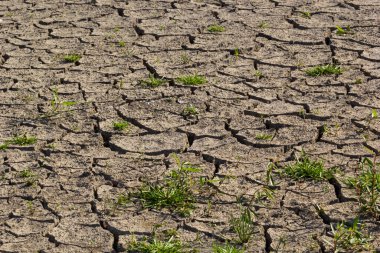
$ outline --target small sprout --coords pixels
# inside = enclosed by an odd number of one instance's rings
[[[364,81],[360,78],[359,78],[355,80],[354,84],[362,84],[363,82]]]
[[[36,175],[29,169],[24,169],[24,170],[20,172],[20,177],[25,178],[35,177]]]
[[[9,145],[6,143],[4,143],[0,145],[0,150],[2,151],[6,151],[4,150],[8,149]]]
[[[222,26],[218,25],[210,25],[209,27],[208,25],[207,31],[210,32],[215,33],[220,32],[224,32],[225,30],[226,29]]]
[[[150,240],[145,239],[144,241],[138,241],[134,240],[128,244],[127,252],[152,253],[179,253],[183,252],[182,247],[183,249],[182,243],[179,241],[174,239],[174,237],[170,237],[168,240],[164,241],[159,240],[156,238],[154,238]]]
[[[198,110],[195,106],[190,104],[191,105],[189,105],[183,109],[182,115],[185,117],[195,116],[199,114]]]
[[[130,123],[126,121],[120,121],[118,122],[113,122],[113,129],[119,131],[123,131],[129,128],[130,127]]]
[[[192,75],[182,76],[177,79],[180,82],[184,85],[201,85],[206,83],[207,81],[207,79],[203,76],[202,76],[195,74],[196,75]]]
[[[378,118],[378,114],[376,109],[373,108],[372,111],[371,116],[373,119],[377,119]]]
[[[82,57],[80,55],[76,54],[72,54],[64,56],[64,58],[63,58],[65,62],[75,63],[79,61]]]
[[[185,54],[181,54],[180,57],[182,64],[187,64],[191,62],[191,59],[189,55],[184,53]]]
[[[244,250],[237,247],[229,244],[229,243],[224,244],[226,245],[213,245],[213,253],[244,253]]]
[[[229,221],[234,231],[238,234],[240,244],[241,243],[247,243],[255,232],[255,225],[253,220],[252,219],[252,212],[247,208],[239,215],[241,216],[237,218],[233,218]]]
[[[151,88],[155,88],[162,85],[162,84],[166,83],[166,80],[162,79],[156,78],[152,75],[151,75],[147,78],[149,79],[143,80],[142,79],[141,84],[145,85]]]
[[[130,201],[129,197],[128,196],[124,194],[120,194],[117,199],[115,203],[116,205],[120,207],[122,206],[126,206]]]
[[[160,25],[159,28],[160,31],[164,31],[166,28],[166,26],[164,25]]]
[[[37,142],[37,138],[33,136],[29,137],[25,134],[21,136],[16,136],[12,138],[9,142],[10,144],[23,146],[35,144]]]
[[[119,41],[118,43],[119,47],[125,47],[126,46],[126,42],[124,41]]]
[[[343,70],[338,66],[330,64],[326,65],[322,65],[311,68],[307,70],[306,69],[306,74],[310,76],[317,77],[323,75],[339,75],[343,73]]]
[[[268,28],[269,28],[269,24],[265,21],[261,21],[259,25],[259,28],[263,29]]]
[[[285,175],[295,180],[309,180],[318,181],[329,180],[333,178],[337,168],[326,169],[321,161],[314,161],[309,158],[305,153],[302,153],[301,157],[297,159],[294,164],[285,166],[283,171]]]
[[[255,137],[256,140],[271,140],[273,137],[273,135],[269,134],[261,133],[263,134],[257,134]]]
[[[233,53],[236,58],[240,57],[239,56],[239,49],[237,48],[235,48]]]
[[[115,27],[113,31],[116,33],[118,33],[120,31],[120,27]]]
[[[350,26],[348,26],[345,28],[343,28],[337,25],[336,28],[337,29],[336,32],[337,35],[341,35],[352,34],[353,32],[351,30]]]
[[[258,78],[259,79],[263,78],[264,76],[262,72],[258,70],[257,69],[254,73],[254,76]]]
[[[333,242],[325,240],[326,243],[333,247],[333,252],[373,252],[374,247],[371,242],[373,239],[367,234],[362,232],[364,227],[359,221],[357,216],[352,223],[353,224],[349,224],[342,222],[337,224],[335,228],[331,224],[331,234],[333,238]]]
[[[302,17],[307,19],[311,19],[311,15],[313,15],[308,11],[305,11],[301,12]]]

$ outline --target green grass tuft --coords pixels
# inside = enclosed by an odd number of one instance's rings
[[[222,245],[213,245],[213,253],[244,253],[244,250],[236,247],[227,243],[228,244]]]
[[[203,76],[202,76],[195,74],[196,75],[192,75],[182,76],[178,78],[178,81],[185,85],[201,85],[207,83],[207,79]]]
[[[326,169],[321,161],[314,161],[309,158],[306,154],[302,154],[301,158],[297,159],[295,163],[291,165],[285,166],[283,170],[284,174],[295,180],[309,180],[320,181],[332,179],[336,170],[335,168],[330,169]]]
[[[65,55],[63,59],[64,59],[65,63],[66,62],[74,63],[79,61],[82,57],[80,55],[76,54],[71,54],[69,55]]]
[[[343,73],[343,70],[338,66],[330,64],[326,65],[322,65],[311,68],[305,71],[307,75],[315,77],[323,75],[339,75]]]
[[[142,84],[151,88],[155,88],[160,86],[165,83],[166,83],[166,80],[162,79],[156,78],[152,75],[150,75],[147,80],[142,80],[141,83]]]
[[[127,252],[150,253],[182,253],[182,244],[179,240],[174,240],[172,236],[170,239],[166,241],[162,241],[155,238],[149,241],[133,241],[128,245]]]
[[[218,25],[210,25],[209,27],[208,25],[207,31],[214,33],[219,32],[224,32],[225,30],[226,29],[222,26]]]
[[[260,134],[256,134],[255,139],[258,140],[271,140],[273,137],[273,135],[269,134],[262,133]]]
[[[113,129],[118,131],[122,131],[128,129],[130,127],[130,123],[126,121],[120,121],[118,122],[113,122]]]
[[[7,142],[10,144],[23,146],[35,144],[37,142],[37,138],[33,136],[29,137],[25,135],[21,135],[23,136],[16,136],[14,137],[10,140]]]

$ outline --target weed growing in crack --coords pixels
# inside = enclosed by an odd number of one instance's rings
[[[146,239],[142,241],[138,241],[135,239],[131,242],[130,242],[128,246],[127,251],[133,253],[133,252],[140,253],[180,253],[184,252],[182,243],[178,240],[175,240],[174,237],[170,237],[169,239],[164,241],[156,239],[157,238],[149,239],[151,240]]]
[[[254,70],[253,76],[254,76],[258,79],[260,79],[264,77],[264,75],[261,71],[257,70],[255,72]]]
[[[333,253],[344,252],[360,252],[364,251],[368,252],[372,252],[373,246],[371,242],[372,238],[367,234],[362,232],[364,227],[359,221],[357,216],[351,224],[343,223],[343,222],[336,225],[336,229],[332,224],[331,229],[332,242],[325,240],[326,243],[333,247]]]
[[[51,108],[49,112],[43,115],[42,117],[51,117],[57,115],[61,112],[65,112],[69,111],[66,109],[78,103],[74,101],[61,101],[61,98],[59,97],[58,90],[56,89],[52,89],[52,95],[53,97],[50,103]]]
[[[6,143],[2,144],[0,146],[0,151],[6,151],[4,150],[8,149],[9,145]]]
[[[380,174],[377,170],[377,166],[379,166],[379,163],[376,163],[376,156],[373,161],[368,158],[363,158],[359,166],[360,168],[360,173],[357,177],[353,178],[348,178],[345,182],[348,186],[356,190],[358,197],[359,202],[362,212],[369,213],[378,218],[380,214]]]
[[[223,26],[219,25],[210,25],[209,27],[208,25],[207,31],[210,32],[214,33],[223,32],[225,31],[225,28]]]
[[[24,135],[16,136],[14,136],[11,140],[7,141],[7,143],[15,145],[23,146],[32,145],[36,143],[37,142],[37,138],[33,136],[28,137],[25,133]]]
[[[224,245],[213,245],[213,253],[242,253],[246,252],[244,250],[232,245],[231,245],[227,243]]]
[[[173,155],[174,158],[177,164],[177,169],[173,170],[162,182],[148,183],[144,186],[136,193],[132,193],[131,195],[138,199],[144,208],[154,208],[158,209],[167,208],[183,216],[189,216],[194,208],[195,196],[195,190],[199,187],[198,183],[191,174],[196,173],[201,171],[201,169],[187,162],[181,162],[177,156]]]
[[[311,15],[313,15],[308,11],[304,11],[300,13],[302,14],[301,15],[302,17],[307,19],[311,19]]]
[[[75,63],[79,61],[79,60],[83,57],[77,54],[68,54],[70,55],[65,55],[63,58],[64,61],[70,63]]]
[[[38,178],[36,174],[34,173],[29,169],[24,169],[26,170],[21,171],[19,175],[22,178],[26,179],[26,184],[29,186],[35,185],[35,184],[38,180]]]
[[[268,28],[269,28],[269,24],[265,21],[261,21],[259,25],[259,28],[263,29]]]
[[[337,25],[336,27],[337,31],[336,29],[336,34],[341,36],[344,35],[349,34],[353,34],[353,32],[351,30],[350,26],[348,26],[344,28]]]
[[[119,41],[118,43],[119,47],[125,47],[126,46],[126,42],[124,41]]]
[[[324,75],[339,75],[343,73],[343,70],[338,66],[331,64],[327,64],[329,65],[323,65],[314,67],[307,70],[306,69],[306,74],[310,76],[316,77]]]
[[[243,243],[241,244],[247,243],[255,232],[255,226],[254,222],[252,218],[253,213],[247,208],[245,208],[242,212],[239,217],[235,218],[231,218],[230,223],[234,231],[238,235],[239,239],[239,243]]]
[[[177,80],[184,85],[194,86],[197,85],[201,85],[207,83],[207,79],[203,76],[202,76],[195,74],[193,75],[188,75],[179,77]]]
[[[148,79],[144,80],[143,79],[140,83],[151,88],[155,88],[160,86],[164,84],[165,82],[166,84],[166,80],[162,79],[156,78],[152,75],[149,75]]]
[[[126,121],[119,121],[117,122],[113,122],[113,129],[117,131],[121,131],[128,130],[130,126],[130,123]]]
[[[180,57],[180,59],[182,64],[187,64],[191,62],[191,59],[189,55],[184,53],[185,54],[181,54]]]
[[[363,82],[364,81],[360,78],[357,78],[354,82],[354,84],[362,84]]]
[[[186,106],[183,110],[182,112],[182,116],[187,117],[185,118],[189,117],[193,117],[199,114],[199,110],[193,105],[189,104],[191,105]]]
[[[269,134],[261,133],[260,134],[256,134],[255,139],[258,140],[272,140],[273,136],[274,135]]]
[[[333,178],[335,173],[337,169],[335,167],[330,169],[325,168],[322,161],[314,161],[309,158],[305,153],[302,153],[301,157],[297,159],[295,163],[291,165],[288,165],[283,168],[283,173],[289,177],[295,180],[309,180],[318,181],[329,180]]]

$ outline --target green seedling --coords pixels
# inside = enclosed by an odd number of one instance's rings
[[[189,216],[193,208],[194,210],[195,194],[196,188],[198,187],[197,182],[192,175],[192,173],[196,173],[201,171],[201,169],[187,162],[181,162],[177,156],[173,155],[174,158],[177,164],[177,169],[173,170],[170,174],[165,177],[163,181],[159,181],[154,183],[146,183],[137,193],[131,194],[139,200],[144,208],[153,208],[158,209],[167,208],[183,216]]]
[[[165,83],[166,83],[166,80],[162,79],[156,78],[152,75],[150,75],[147,80],[142,80],[141,83],[142,84],[151,88],[155,88],[160,86]]]
[[[256,134],[255,139],[258,140],[272,140],[273,136],[274,135],[269,134],[261,133],[260,134]]]
[[[7,142],[10,144],[22,146],[25,146],[35,144],[37,142],[37,138],[33,136],[28,137],[25,133],[24,135],[18,136],[13,137],[12,139]]]
[[[354,84],[362,84],[363,82],[364,81],[360,78],[357,78],[354,82]]]
[[[6,151],[4,150],[8,149],[9,145],[5,143],[0,145],[0,150],[2,151]]]
[[[74,63],[78,62],[82,57],[80,55],[76,54],[68,54],[70,55],[65,55],[63,58],[65,62]]]
[[[333,253],[346,252],[373,252],[373,246],[371,242],[373,239],[367,234],[362,232],[364,227],[359,221],[357,216],[352,223],[353,224],[341,223],[337,224],[335,228],[331,224],[331,235],[333,239],[332,242],[325,240],[326,243],[333,247]]]
[[[305,180],[320,181],[329,180],[333,178],[337,168],[326,169],[324,166],[322,161],[314,161],[309,158],[305,153],[302,153],[301,157],[297,159],[294,164],[285,166],[282,172],[287,176],[295,180]]]
[[[187,106],[183,109],[182,114],[185,117],[189,117],[198,115],[199,113],[198,109],[193,105],[191,105],[191,104]]]
[[[243,211],[238,218],[233,218],[230,220],[230,224],[235,232],[236,232],[239,238],[239,242],[243,244],[243,243],[247,243],[255,232],[255,225],[253,220],[252,219],[252,212],[247,208],[243,210]]]
[[[130,127],[130,123],[126,121],[120,121],[118,122],[113,122],[113,129],[117,131],[122,131],[126,130]]]
[[[124,41],[119,41],[118,43],[119,47],[125,47],[126,46],[126,42]]]
[[[34,173],[29,169],[24,169],[26,170],[21,171],[19,175],[21,175],[19,176],[26,179],[26,183],[28,186],[35,185],[36,181],[37,183],[38,178],[36,174]]]
[[[196,74],[192,75],[182,76],[178,78],[178,81],[184,85],[194,86],[199,85],[201,85],[207,83],[207,79],[203,76],[202,76]]]
[[[378,118],[378,114],[377,110],[373,108],[371,114],[371,118],[373,119],[377,119]]]
[[[265,21],[262,21],[261,23],[260,21],[259,28],[263,29],[268,28],[269,28],[269,24]]]
[[[233,53],[236,59],[239,57],[239,49],[237,48],[235,48]]]
[[[209,27],[208,25],[207,31],[210,32],[214,33],[223,32],[225,31],[225,28],[223,26],[217,25],[210,25]]]
[[[180,57],[180,59],[182,64],[187,64],[191,62],[191,59],[189,55],[184,53],[185,54],[181,54]]]
[[[263,73],[261,71],[257,70],[252,74],[257,78],[260,79],[264,77]]]
[[[305,12],[301,12],[302,17],[307,19],[311,19],[311,13],[307,11],[303,11]]]
[[[77,102],[73,101],[61,101],[60,96],[59,98],[58,90],[56,89],[52,89],[52,92],[53,98],[50,102],[51,107],[51,111],[45,116],[52,116],[56,115],[60,112],[62,112],[66,111],[65,109],[72,106],[77,104]]]
[[[128,244],[127,252],[135,253],[183,253],[183,247],[181,242],[177,240],[174,239],[174,237],[172,237],[168,239],[170,240],[162,241],[155,238],[151,240],[138,241],[134,240]]]
[[[350,26],[346,26],[348,27],[343,28],[337,25],[336,27],[337,31],[336,29],[336,34],[341,36],[343,35],[350,34],[354,33],[351,30]]]
[[[316,77],[324,75],[339,75],[343,73],[343,70],[338,66],[330,64],[326,65],[323,65],[314,67],[307,70],[306,69],[306,74],[310,76]]]
[[[376,163],[376,156],[373,161],[368,158],[363,158],[359,165],[360,173],[356,177],[352,178],[347,178],[345,183],[351,188],[356,189],[357,194],[359,203],[362,211],[366,213],[369,213],[378,218],[380,214],[380,174],[377,170],[377,166],[379,166],[379,163]]]
[[[244,250],[232,245],[231,245],[227,243],[224,245],[213,245],[213,253],[242,253],[246,252]]]

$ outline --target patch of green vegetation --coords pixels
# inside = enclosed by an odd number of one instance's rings
[[[246,252],[244,250],[237,247],[229,244],[228,243],[224,245],[213,245],[213,253],[242,253]]]
[[[273,137],[274,136],[270,134],[260,133],[261,134],[256,134],[255,139],[258,140],[271,140]]]
[[[343,223],[343,222],[336,225],[336,229],[332,224],[331,227],[331,234],[333,238],[333,242],[325,240],[326,243],[333,247],[333,253],[344,252],[373,252],[374,248],[371,242],[373,239],[367,234],[362,232],[364,227],[365,226],[359,223],[359,219],[357,216],[351,224]]]
[[[307,19],[311,19],[311,15],[313,15],[308,11],[305,11],[301,12],[302,17]]]
[[[241,243],[247,243],[255,232],[255,226],[254,222],[252,218],[252,212],[247,208],[245,208],[238,218],[233,218],[230,220],[230,224],[232,227],[234,231],[238,235],[240,244]]]
[[[257,69],[254,73],[254,76],[258,78],[259,79],[263,78],[264,76],[262,72],[258,70]]]
[[[80,55],[76,54],[68,54],[70,55],[65,55],[63,58],[65,62],[75,63],[79,61],[82,57]]]
[[[187,64],[191,62],[191,59],[189,55],[184,53],[185,54],[181,54],[180,57],[182,65],[183,64]]]
[[[338,66],[330,64],[326,65],[322,65],[311,68],[305,71],[307,75],[315,77],[323,75],[339,75],[343,73],[343,70]]]
[[[177,169],[173,170],[162,182],[147,183],[136,193],[131,194],[139,200],[144,208],[154,208],[158,209],[167,208],[183,216],[189,216],[193,208],[194,210],[195,195],[195,191],[199,186],[191,174],[202,171],[201,169],[187,162],[181,162],[177,156],[173,155],[174,158],[177,164]]]
[[[126,46],[126,42],[124,41],[119,41],[118,43],[119,47],[125,47]]]
[[[371,214],[378,218],[380,214],[380,172],[377,171],[377,168],[380,164],[376,162],[376,158],[373,161],[368,158],[363,158],[360,164],[360,174],[356,177],[351,177],[346,179],[345,183],[351,188],[355,189],[358,194],[358,198],[361,209],[361,211]]]
[[[4,150],[8,149],[9,145],[6,143],[0,145],[0,150],[2,151],[6,151]]]
[[[357,78],[354,82],[354,84],[362,84],[363,82],[364,81],[360,78]]]
[[[118,122],[113,122],[113,129],[119,131],[123,131],[129,128],[130,127],[130,123],[126,121],[120,121]]]
[[[322,161],[314,161],[309,158],[305,153],[302,153],[301,157],[296,159],[298,160],[294,164],[285,166],[282,172],[289,177],[295,180],[309,180],[318,181],[329,180],[333,178],[337,168],[326,169]]]
[[[28,169],[24,169],[26,170],[21,171],[19,175],[21,178],[25,178],[26,180],[26,184],[30,186],[33,185],[37,182],[38,178],[36,174],[31,171],[33,170]]]
[[[162,79],[156,78],[152,75],[150,75],[147,80],[142,80],[141,83],[142,84],[151,88],[155,88],[162,85],[162,84],[166,83],[166,80]]]
[[[265,21],[261,21],[259,25],[259,28],[263,29],[268,28],[269,28],[269,24]]]
[[[155,238],[151,240],[137,241],[135,240],[129,243],[127,250],[127,252],[135,253],[183,253],[183,247],[181,242],[177,240],[175,240],[173,236],[168,240],[162,241]]]
[[[7,142],[10,144],[23,146],[35,144],[37,142],[37,138],[33,136],[28,137],[25,133],[24,135],[19,136],[15,136],[10,140]]]
[[[208,25],[207,31],[210,32],[214,33],[219,32],[224,32],[225,30],[225,29],[223,26],[219,25],[210,25],[209,27]]]
[[[185,117],[189,117],[198,115],[199,113],[198,109],[193,105],[191,105],[191,104],[187,106],[183,109],[182,114]]]
[[[351,30],[350,26],[348,26],[344,28],[337,25],[336,27],[337,31],[336,29],[336,34],[341,36],[344,35],[349,34],[353,34],[353,32]]]
[[[179,77],[178,80],[180,82],[184,85],[201,85],[207,83],[207,79],[203,76],[202,76],[195,74],[193,75],[188,75]]]

